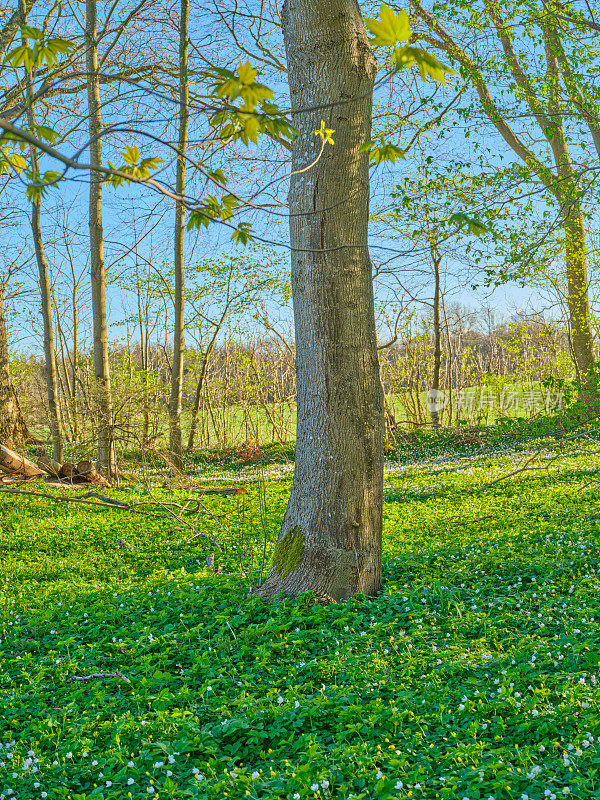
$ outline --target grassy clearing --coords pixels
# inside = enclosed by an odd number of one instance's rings
[[[216,408],[212,416],[205,410],[204,419],[199,421],[195,446],[209,452],[233,451],[250,442],[260,443],[261,448],[278,447],[295,436],[297,419],[295,402],[290,401],[283,403],[270,403],[245,406],[232,404]],[[529,420],[537,414],[543,414],[557,402],[561,402],[559,393],[545,389],[538,381],[513,381],[508,378],[489,377],[486,385],[468,386],[460,392],[462,409],[460,416],[466,424],[491,425],[501,420]],[[423,390],[417,394],[386,393],[386,403],[401,426],[411,431],[414,422],[430,423],[430,416],[427,407],[427,391]],[[132,436],[128,441],[139,441],[142,435],[142,415],[138,413],[133,415],[133,419],[117,420]],[[168,449],[168,418],[163,415],[154,445],[155,449]],[[44,419],[43,424],[30,426],[32,433],[43,441],[51,442],[51,432]],[[186,443],[191,423],[191,412],[182,411],[182,427]],[[84,448],[67,444],[67,452],[72,448],[77,457],[90,457],[88,441]],[[138,461],[141,454],[119,447],[119,455],[126,458],[131,454]],[[452,403],[454,421],[459,400],[454,391]]]
[[[442,446],[389,465],[386,478],[384,592],[372,602],[359,598],[326,609],[307,600],[268,605],[248,595],[248,581],[239,571],[255,571],[262,554],[261,487],[254,467],[213,468],[209,479],[247,480],[247,496],[204,498],[209,514],[186,517],[195,528],[223,541],[222,552],[174,519],[145,518],[118,511],[2,496],[0,615],[0,798],[262,798],[454,798],[514,800],[569,796],[589,800],[600,797],[599,574],[600,506],[596,484],[587,485],[600,470],[594,442],[588,442],[567,458],[552,462],[552,444],[534,462],[548,470],[522,473],[482,491],[485,484],[526,462],[536,447],[531,444],[462,451]],[[289,491],[289,465],[266,466],[267,531],[274,538]],[[131,682],[110,678],[69,684],[69,676],[121,671]],[[129,501],[149,499],[142,489],[113,493]],[[183,492],[152,491],[163,500],[182,498]],[[207,568],[205,558],[214,552],[219,575]]]

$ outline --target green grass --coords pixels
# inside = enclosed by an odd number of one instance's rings
[[[284,447],[282,443],[294,437],[296,428],[296,407],[294,402],[279,404],[269,403],[264,406],[251,406],[247,409],[235,404],[215,409],[213,417],[205,411],[205,429],[204,443],[200,434],[202,423],[200,419],[195,442],[197,454],[201,443],[204,451],[233,450],[247,442],[257,441],[262,448],[275,446]],[[469,386],[464,391],[466,395],[461,416],[468,424],[491,425],[502,419],[523,422],[538,414],[545,414],[545,400],[549,392],[536,381],[511,380],[507,377],[487,380],[489,385]],[[415,417],[413,400],[417,397],[398,393],[386,395],[386,402],[401,428],[411,430],[416,420],[418,431],[430,424],[430,416],[427,410],[427,391],[419,391],[420,417]],[[137,413],[132,421],[117,419],[117,444],[120,455],[128,455],[127,450],[123,451],[119,426],[124,423],[127,434],[127,449],[142,436],[142,416]],[[75,458],[92,457],[89,446],[94,434],[88,430],[83,437],[85,446],[66,446],[67,453]],[[161,417],[158,436],[153,443],[153,449],[168,449],[168,420],[166,412]],[[44,419],[41,425],[30,424],[31,433],[51,447],[51,433]],[[182,414],[183,440],[187,442],[191,421],[191,412],[184,410]],[[455,420],[457,399],[455,391],[453,402],[453,420]],[[26,401],[22,402],[27,417]],[[276,422],[276,428],[272,423],[272,417]],[[555,398],[555,392],[549,396]]]
[[[261,487],[255,467],[213,468],[208,478],[248,481],[248,495],[204,498],[202,514],[159,519],[110,510],[1,495],[0,687],[0,800],[48,798],[373,798],[536,800],[568,796],[589,800],[600,797],[600,631],[600,506],[596,484],[587,485],[600,471],[595,442],[587,442],[569,457],[553,460],[558,445],[551,442],[534,463],[547,471],[521,473],[484,490],[485,484],[524,464],[534,451],[532,444],[457,451],[445,445],[389,466],[386,476],[384,590],[374,601],[358,598],[325,608],[304,599],[268,605],[250,595],[243,571],[255,574],[262,554]],[[289,493],[290,466],[265,466],[269,552]],[[69,676],[117,671],[129,678],[70,683]],[[139,489],[110,493],[129,500],[151,500]],[[154,497],[179,501],[183,494],[155,488]],[[219,575],[207,568],[205,558],[214,551]],[[198,531],[220,539],[224,549],[218,550]]]

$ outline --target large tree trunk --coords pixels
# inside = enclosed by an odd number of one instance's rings
[[[109,476],[114,473],[113,413],[108,352],[108,338],[105,293],[105,267],[103,247],[103,224],[102,211],[103,175],[94,168],[102,167],[102,132],[101,109],[98,69],[97,26],[97,11],[96,0],[86,0],[86,27],[85,32],[88,99],[88,118],[90,143],[90,163],[92,167],[90,175],[89,213],[91,277],[94,353],[94,366],[98,407],[97,424],[98,452],[98,467]]]
[[[309,591],[336,602],[359,591],[371,596],[379,590],[381,577],[383,454],[383,398],[378,365],[371,264],[368,251],[369,159],[358,147],[371,138],[371,114],[375,62],[356,0],[331,0],[325,4],[309,0],[286,0],[283,9],[283,28],[287,57],[293,121],[299,133],[293,144],[293,171],[289,194],[293,290],[297,362],[297,445],[293,485],[269,575],[258,593],[270,599],[282,591],[294,595]],[[316,166],[310,166],[319,155],[321,143],[312,133],[320,128],[322,119],[333,130],[334,146],[327,145]]]
[[[0,282],[0,442],[9,448],[17,449],[23,446],[31,437],[24,421],[10,377],[7,328],[5,316],[5,285]]]
[[[175,315],[173,361],[169,410],[170,424],[169,444],[171,454],[177,466],[181,468],[182,442],[181,420],[184,349],[184,250],[185,208],[183,202],[176,200],[174,239]],[[181,0],[180,18],[179,70],[180,76],[179,139],[178,144],[179,156],[177,161],[176,190],[179,195],[183,195],[185,188],[186,156],[188,139],[189,105],[188,53],[189,0]]]

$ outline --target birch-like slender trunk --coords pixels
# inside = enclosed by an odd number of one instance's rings
[[[258,592],[269,599],[283,592],[296,595],[309,590],[324,602],[338,601],[360,591],[371,596],[380,589],[382,542],[383,428],[383,395],[379,375],[371,264],[368,249],[369,182],[368,156],[358,151],[361,144],[370,140],[375,61],[356,0],[331,0],[325,4],[309,0],[285,0],[282,19],[287,58],[293,123],[299,134],[293,142],[291,185],[289,196],[292,275],[297,365],[297,444],[293,486],[268,577]],[[324,120],[327,129],[334,129],[334,146],[328,144],[314,167],[322,144],[314,134]]]
[[[94,352],[94,366],[98,407],[97,424],[98,454],[98,467],[108,475],[113,475],[114,469],[113,416],[108,349],[108,338],[105,291],[105,267],[103,245],[103,220],[102,213],[103,177],[97,168],[102,167],[102,130],[100,88],[98,72],[97,19],[97,0],[86,0],[86,55],[89,133],[90,139],[90,163],[92,168],[90,173],[89,213],[91,280]]]
[[[182,444],[181,417],[184,356],[184,311],[185,305],[184,288],[185,284],[184,254],[185,208],[183,202],[178,200],[175,207],[174,248],[174,268],[175,288],[174,299],[175,311],[170,401],[169,405],[170,431],[169,436],[170,450],[176,465],[181,466]],[[189,0],[181,0],[180,13],[179,78],[180,103],[179,108],[179,134],[176,179],[176,190],[179,195],[183,195],[185,188],[186,166],[186,156],[188,140],[189,107],[188,48],[189,26]]]
[[[149,334],[148,313],[147,300],[144,309],[142,301],[142,290],[138,266],[136,262],[136,280],[138,311],[138,323],[140,335],[140,363],[142,375],[143,406],[142,411],[142,434],[141,439],[143,447],[149,447],[149,421],[150,417],[149,404]]]
[[[41,228],[41,199],[39,195],[32,199],[31,225],[38,270],[44,337],[45,372],[50,426],[53,446],[53,456],[56,461],[63,462],[63,445],[62,424],[60,410],[58,381],[52,319],[52,300],[48,265],[45,254]],[[32,74],[30,69],[26,71],[27,110],[26,115],[30,130],[34,130],[35,120],[33,105]],[[39,175],[39,161],[36,147],[30,146],[31,169],[34,175]],[[23,25],[27,22],[27,5],[25,0],[20,0],[19,6]]]

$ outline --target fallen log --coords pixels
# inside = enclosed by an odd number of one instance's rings
[[[76,468],[71,462],[64,462],[60,468],[59,473],[60,478],[72,480],[77,477],[77,473]]]
[[[33,462],[21,455],[0,444],[0,470],[12,475],[18,475],[26,477],[36,477],[43,476],[44,472]]]
[[[97,470],[92,462],[88,460],[82,460],[77,463],[76,468],[77,476],[92,484],[108,487],[110,485],[107,479]]]
[[[61,464],[53,459],[49,458],[45,453],[39,453],[37,456],[37,465],[49,475],[55,478],[60,477]]]

